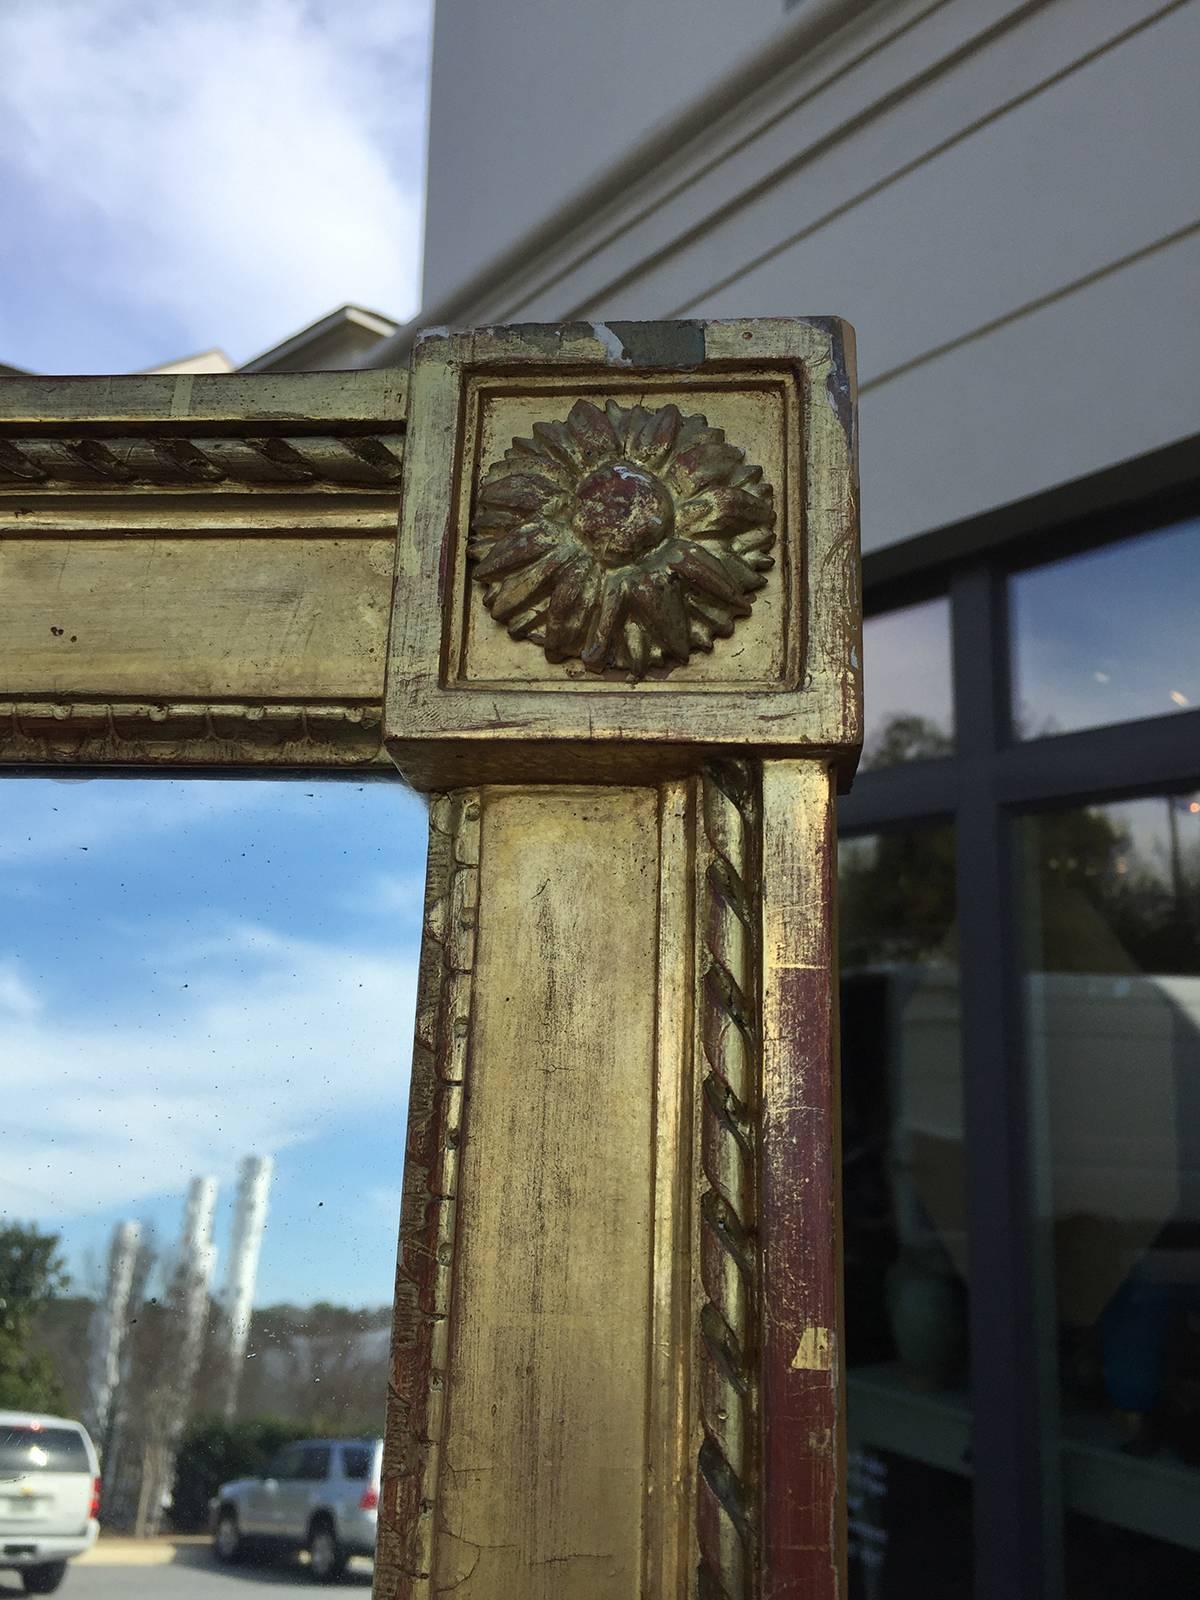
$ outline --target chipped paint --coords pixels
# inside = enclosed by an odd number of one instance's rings
[[[625,361],[639,367],[654,367],[675,370],[686,370],[702,365],[706,357],[705,324],[690,319],[659,322],[613,321],[605,325],[606,331],[616,336],[621,344]]]
[[[630,359],[621,338],[604,322],[594,322],[589,324],[594,338],[604,349],[609,360],[616,363],[628,364]]]
[[[193,375],[185,374],[177,377],[173,390],[170,411],[171,417],[187,417],[191,411],[191,400],[193,388]]]
[[[790,1365],[792,1370],[815,1371],[831,1371],[833,1363],[833,1337],[830,1328],[812,1325],[804,1330]]]

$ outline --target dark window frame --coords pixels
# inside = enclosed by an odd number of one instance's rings
[[[1018,742],[1011,716],[1011,640],[1007,601],[1009,575],[1170,526],[1200,511],[1200,485],[1193,484],[1133,505],[1116,506],[1051,527],[969,533],[951,555],[944,532],[864,559],[864,612],[872,617],[947,593],[950,601],[956,749],[952,755],[862,773],[840,805],[840,834],[848,837],[922,823],[951,821],[956,834],[968,1235],[971,1262],[970,1323],[975,1600],[1055,1600],[1061,1592],[1061,1546],[1056,1464],[1041,1419],[1053,1415],[1055,1375],[1040,1353],[1028,1066],[1025,1047],[1016,897],[1016,826],[1020,815],[1047,808],[1195,789],[1200,783],[1200,709]]]

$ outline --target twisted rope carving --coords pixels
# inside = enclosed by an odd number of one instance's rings
[[[0,487],[35,486],[39,489],[137,485],[177,487],[225,485],[262,487],[327,483],[350,487],[379,487],[399,484],[402,470],[403,435],[389,434],[377,436],[208,437],[136,436],[114,438],[38,436],[0,439]]]
[[[702,939],[701,1037],[705,1061],[701,1124],[701,1273],[704,1295],[700,1318],[700,1412],[704,1437],[698,1457],[698,1600],[749,1600],[755,1571],[753,1463],[755,1459],[755,1163],[753,1137],[758,1067],[758,984],[755,909],[757,801],[752,770],[745,762],[710,767],[703,783],[703,841],[707,852]]]

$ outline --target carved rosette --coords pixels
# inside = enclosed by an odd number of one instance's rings
[[[580,399],[563,422],[534,424],[532,438],[516,438],[502,459],[489,465],[477,493],[469,551],[487,608],[513,637],[541,644],[551,662],[576,657],[593,673],[615,668],[637,678],[654,668],[668,670],[732,634],[737,620],[746,616],[773,563],[774,496],[761,471],[701,415],[684,416],[673,403],[653,410],[609,400],[603,409]]]
[[[703,783],[704,912],[701,933],[701,1042],[704,1056],[701,1113],[700,1261],[703,1296],[700,1318],[700,1418],[703,1434],[697,1465],[698,1600],[751,1600],[757,1562],[753,1475],[758,1421],[755,1143],[759,1069],[758,998],[759,984],[755,894],[759,816],[755,778],[751,766],[738,762],[708,768]]]

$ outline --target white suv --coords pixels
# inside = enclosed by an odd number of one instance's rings
[[[210,1505],[216,1557],[225,1562],[237,1561],[252,1547],[308,1552],[313,1577],[321,1583],[337,1580],[351,1555],[375,1555],[382,1447],[382,1439],[325,1440],[299,1441],[281,1448],[263,1477],[238,1480],[222,1485]]]
[[[68,1559],[86,1551],[97,1539],[100,1487],[98,1457],[89,1435],[78,1422],[53,1416],[0,1410],[0,1568],[18,1571],[27,1594],[43,1595],[55,1592],[63,1580]]]

